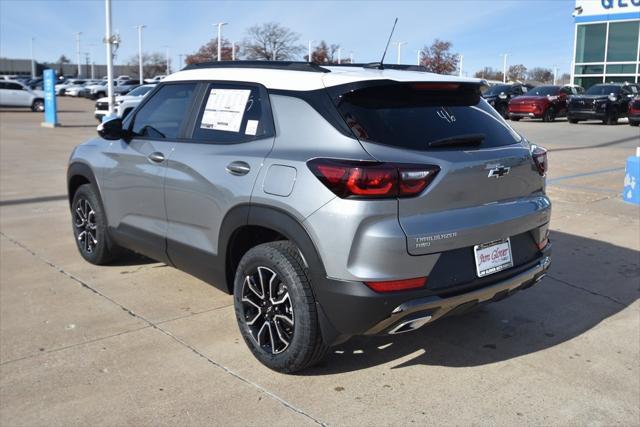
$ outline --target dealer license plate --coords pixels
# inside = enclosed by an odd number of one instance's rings
[[[474,250],[477,276],[482,277],[493,274],[511,267],[513,266],[513,261],[509,238],[474,246]]]

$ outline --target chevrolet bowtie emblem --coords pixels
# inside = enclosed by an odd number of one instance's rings
[[[488,177],[491,178],[491,177],[500,178],[510,173],[511,168],[506,166],[499,165],[489,170]]]

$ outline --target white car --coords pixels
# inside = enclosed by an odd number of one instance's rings
[[[62,83],[57,84],[54,86],[56,95],[64,96],[66,94],[66,90],[72,86],[79,85],[86,83],[86,79],[70,79]]]
[[[102,80],[92,85],[86,86],[86,91],[84,95],[92,99],[98,99],[107,96],[107,80]],[[118,86],[118,81],[114,79],[113,83],[114,87]]]
[[[145,84],[134,89],[126,95],[115,97],[115,103],[116,113],[118,117],[124,118],[129,114],[156,85],[154,84]],[[95,117],[99,122],[102,122],[103,117],[108,114],[108,97],[104,97],[97,100],[96,104]]]
[[[70,86],[65,89],[65,95],[75,97],[83,96],[87,92],[87,88],[92,85],[99,82],[96,80],[87,80],[84,84],[75,84]]]
[[[2,79],[0,82],[0,107],[27,107],[36,112],[40,112],[44,111],[44,92],[30,89],[28,86],[16,81]]]
[[[163,80],[166,76],[167,75],[158,75],[156,76],[148,79],[144,79],[144,82],[149,83],[158,83]]]

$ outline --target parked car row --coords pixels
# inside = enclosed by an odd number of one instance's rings
[[[559,86],[555,85],[534,86],[518,83],[516,84],[500,84],[489,87],[482,95],[488,102],[503,118],[518,121],[523,118],[540,119],[545,122],[551,122],[560,117],[566,117],[570,123],[577,123],[584,120],[600,120],[607,124],[616,124],[620,118],[629,117],[629,125],[638,126],[638,112],[640,93],[640,85],[631,83],[611,83],[594,85],[585,92],[582,87],[574,85]]]
[[[157,84],[146,84],[137,87],[125,95],[117,96],[115,99],[117,116],[124,119],[142,100]],[[96,110],[95,110],[94,115],[98,122],[102,122],[103,118],[108,114],[108,97],[103,97],[98,99],[95,105]]]

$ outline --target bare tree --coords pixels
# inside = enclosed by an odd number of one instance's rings
[[[568,73],[563,73],[558,80],[558,84],[569,84],[571,81],[571,75]]]
[[[339,45],[335,44],[328,45],[323,39],[314,49],[311,56],[311,62],[319,64],[337,64],[338,62],[337,53],[340,47]],[[309,60],[308,55],[304,55],[304,59],[307,61]]]
[[[459,55],[451,52],[452,43],[451,42],[435,39],[431,46],[425,46],[422,51],[420,63],[430,72],[433,72],[439,74],[450,74],[458,69]]]
[[[167,67],[165,55],[161,53],[156,52],[154,53],[143,53],[142,58],[144,74],[153,76],[166,74],[166,69]],[[134,55],[127,61],[128,73],[139,78],[139,60],[138,55]]]
[[[190,64],[213,61],[217,61],[218,60],[217,56],[218,48],[217,38],[214,38],[202,46],[194,53],[186,56],[185,61],[186,64]],[[221,56],[222,60],[233,60],[232,49],[232,44],[226,39],[222,37],[221,50]],[[238,57],[239,47],[235,45],[236,57]]]
[[[481,70],[476,72],[474,76],[477,78],[483,78],[481,79],[491,80],[502,81],[503,79],[503,73],[494,69],[490,67],[485,67]]]
[[[527,68],[522,64],[515,64],[510,66],[509,67],[507,73],[507,79],[514,81],[523,81],[526,76]]]
[[[528,79],[536,81],[543,83],[553,83],[553,73],[551,69],[540,67],[533,67],[528,73]]]
[[[244,54],[247,59],[258,60],[274,60],[279,61],[292,59],[304,49],[299,43],[299,35],[289,29],[275,22],[272,22],[250,27],[247,31],[247,37],[244,42]]]
[[[64,54],[62,55],[61,55],[57,61],[59,73],[58,73],[61,77],[63,74],[64,63],[65,64],[71,63],[70,62],[70,61]]]

